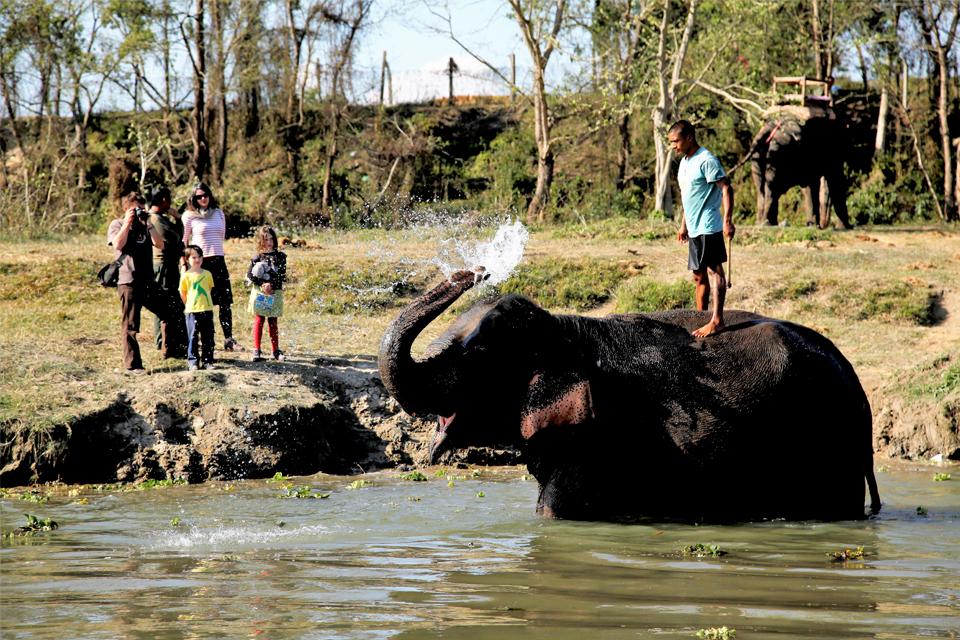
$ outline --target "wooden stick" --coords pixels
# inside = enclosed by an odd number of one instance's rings
[[[728,240],[728,247],[727,251],[728,255],[727,284],[727,289],[732,288],[732,236]]]

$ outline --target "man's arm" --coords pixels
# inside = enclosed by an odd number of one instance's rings
[[[148,222],[146,226],[151,238],[152,244],[158,249],[162,250],[164,247],[164,241],[163,237],[157,228],[153,224]]]
[[[133,222],[134,214],[132,209],[126,212],[122,223],[118,230],[110,240],[110,242],[116,250],[122,252],[127,242]]]
[[[734,191],[728,177],[723,177],[718,182],[721,188],[722,202],[723,232],[726,237],[731,238],[735,235],[736,228],[733,222]]]

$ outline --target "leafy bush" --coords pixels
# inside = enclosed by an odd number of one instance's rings
[[[520,210],[526,208],[527,198],[534,191],[536,180],[536,171],[535,167],[537,152],[532,133],[523,126],[508,129],[496,137],[490,144],[489,149],[477,155],[466,171],[466,178],[486,182],[486,188],[482,193],[482,202],[499,210]]]
[[[607,301],[616,285],[626,277],[626,273],[613,262],[589,259],[570,260],[566,259],[547,259],[523,266],[510,278],[499,286],[503,294],[516,293],[531,298],[545,308],[567,308],[582,311],[597,307]]]
[[[673,309],[694,308],[694,288],[690,282],[679,280],[672,283],[663,283],[644,277],[635,277],[621,284],[615,292],[615,311],[619,313],[638,313]]]

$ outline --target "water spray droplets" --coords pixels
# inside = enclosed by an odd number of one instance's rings
[[[522,258],[525,246],[529,236],[529,231],[519,220],[512,222],[508,220],[498,227],[493,239],[488,241],[474,240],[466,240],[455,237],[442,241],[437,255],[433,262],[447,278],[458,270],[471,269],[477,266],[484,266],[490,275],[485,284],[495,285],[505,281],[511,274]]]

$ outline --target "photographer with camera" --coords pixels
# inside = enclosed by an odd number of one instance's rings
[[[122,197],[121,206],[124,212],[122,217],[114,220],[110,225],[107,234],[107,244],[113,246],[116,260],[121,260],[121,265],[117,288],[121,306],[120,331],[124,367],[127,373],[139,374],[144,372],[137,337],[139,330],[141,309],[145,307],[158,316],[163,324],[170,318],[174,306],[167,295],[155,284],[152,260],[152,247],[163,248],[164,242],[162,235],[149,221],[149,214],[145,207],[145,201],[139,192],[131,192]],[[164,334],[162,341],[165,358],[170,347]]]

